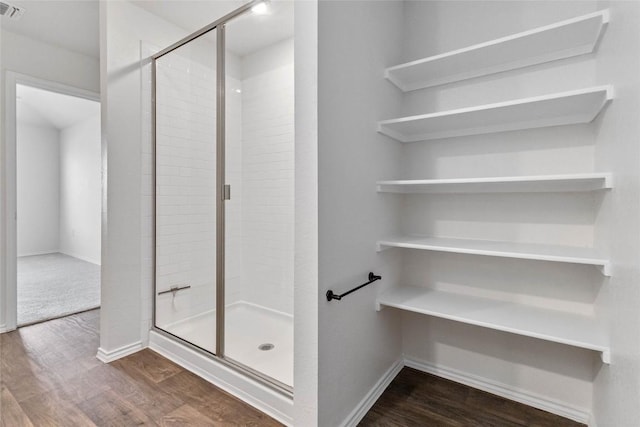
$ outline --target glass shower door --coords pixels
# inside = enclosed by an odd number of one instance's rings
[[[216,354],[216,255],[217,235],[216,231],[217,165],[216,108],[217,61],[216,31],[215,29],[156,59],[155,68],[155,222],[156,233],[155,246],[155,326],[200,348]]]
[[[293,389],[293,315],[294,135],[293,1],[268,3],[247,3],[223,21],[213,23],[217,28],[193,39],[185,39],[179,47],[157,56],[154,65],[155,113],[155,298],[154,327],[215,355],[254,378],[287,391]]]
[[[225,24],[225,168],[226,183],[231,186],[231,199],[225,202],[225,302],[224,357],[289,391],[293,388],[293,337],[294,203],[294,97],[293,2],[273,2],[259,5]]]

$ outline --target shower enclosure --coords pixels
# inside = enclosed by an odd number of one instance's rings
[[[293,3],[275,1],[270,3],[252,2],[154,55],[152,69],[155,201],[155,260],[154,329],[271,387],[291,394],[293,387],[293,280],[294,140]]]

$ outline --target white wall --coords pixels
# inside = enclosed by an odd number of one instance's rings
[[[242,212],[243,300],[293,315],[294,205],[294,96],[293,38],[264,48],[242,58]]]
[[[374,21],[376,5],[321,2],[319,25],[319,252],[321,290],[346,288],[357,279],[339,280],[339,275],[362,266],[368,234],[382,236],[390,231],[443,236],[595,247],[610,253],[616,269],[610,281],[591,267],[469,256],[392,250],[383,252],[372,268],[390,268],[402,253],[401,275],[382,271],[392,284],[422,285],[581,314],[610,314],[613,356],[612,366],[603,365],[595,352],[418,315],[403,314],[401,330],[393,317],[373,329],[366,292],[350,301],[348,315],[343,313],[347,300],[327,306],[319,295],[319,424],[335,425],[366,390],[367,374],[379,379],[384,371],[363,354],[376,353],[378,363],[397,346],[416,365],[465,378],[570,416],[588,417],[593,408],[598,425],[633,425],[636,419],[640,385],[637,302],[638,217],[637,94],[637,34],[638,6],[627,2],[492,2],[405,2],[402,24],[366,27],[359,19]],[[392,146],[382,162],[373,134],[361,145],[359,136],[373,129],[375,119],[366,118],[367,106],[377,105],[373,82],[367,87],[368,72],[381,77],[383,67],[432,55],[606,8],[612,7],[612,21],[598,53],[401,95],[387,93],[379,98],[382,119],[418,114],[612,83],[616,88],[616,99],[594,124],[530,130],[402,145],[387,141]],[[607,194],[461,195],[410,196],[380,195],[385,203],[371,210],[367,197],[377,179],[444,178],[572,173],[613,170],[617,187]],[[385,66],[360,58],[385,51],[396,30],[404,34],[394,47],[403,50],[401,57],[391,55]],[[397,211],[396,224],[379,210]],[[374,351],[370,348],[383,342],[385,350]],[[367,163],[375,172],[371,173],[358,162]],[[383,27],[390,31],[379,41]],[[399,345],[393,334],[404,337]],[[367,227],[377,219],[376,229]]]
[[[296,112],[304,112],[296,120],[296,154],[295,353],[296,425],[338,425],[400,353],[399,324],[389,309],[377,315],[372,310],[377,288],[399,283],[398,258],[392,250],[376,257],[374,246],[379,235],[402,226],[391,218],[400,218],[400,206],[376,198],[374,182],[378,179],[399,177],[400,172],[424,176],[411,166],[411,153],[427,155],[425,145],[417,144],[402,162],[400,148],[374,132],[376,120],[403,115],[399,94],[381,79],[382,68],[412,57],[409,51],[400,59],[402,18],[400,4],[377,2],[326,2],[319,5],[319,20],[315,20],[315,2],[296,5],[296,82]],[[107,214],[114,228],[108,233],[109,291],[104,295],[112,308],[104,312],[101,345],[109,350],[135,341],[139,335],[131,326],[140,320],[144,331],[146,311],[139,314],[140,306],[150,307],[147,270],[140,274],[140,252],[135,253],[137,235],[148,236],[149,223],[124,222],[139,213],[139,198],[146,202],[148,194],[136,188],[140,175],[136,125],[141,122],[137,40],[144,39],[163,47],[184,34],[178,29],[125,3],[103,2],[102,7],[102,41],[105,55],[103,88],[109,83],[109,110],[104,109],[110,142],[110,185],[119,192],[111,197]],[[488,363],[490,375],[504,375],[510,385],[524,377],[524,387],[536,387],[566,375],[570,391],[582,387],[581,376],[594,373],[582,367],[591,360],[589,353],[477,329],[472,331],[461,325],[427,324],[421,316],[419,327],[451,331],[448,344],[444,332],[434,338],[451,357],[452,364],[470,370]],[[593,10],[593,6],[572,2],[541,3],[540,9],[518,8],[521,2],[468,2],[459,7],[468,7],[455,14],[456,1],[433,15],[425,1],[411,25],[411,13],[405,14],[410,31],[442,31],[441,37],[411,37],[417,56],[424,46],[446,50],[478,41],[478,27],[485,39]],[[500,158],[501,173],[545,169],[546,165],[537,160],[540,140],[551,154],[557,150],[569,169],[576,170],[594,163],[594,128],[569,127],[562,129],[533,131],[533,137],[523,132],[481,138],[476,145],[459,138],[451,146],[449,154],[437,156],[440,161],[427,163],[434,177],[458,174],[466,168],[440,167],[456,157],[455,149],[476,150],[475,161],[484,154],[483,144],[490,143]],[[633,418],[636,387],[629,377],[637,378],[637,342],[622,334],[629,330],[627,321],[638,323],[631,306],[637,303],[633,262],[638,259],[633,245],[620,266],[628,271],[616,297],[625,313],[614,320],[618,349],[611,368],[601,367],[596,382],[597,412],[602,425],[622,425]],[[546,66],[524,72],[523,77],[509,78],[513,85],[493,93],[494,78],[484,78],[482,90],[468,82],[436,90],[432,96],[406,101],[407,109],[437,99],[434,109],[463,102],[490,102],[490,96],[523,96],[532,91],[558,89],[566,84],[593,84],[592,57],[564,61],[562,79],[537,78],[552,75]],[[339,303],[327,303],[321,298],[327,289],[341,290],[360,282],[366,271],[379,269],[386,280]],[[631,33],[636,15],[617,5],[619,21],[628,20],[624,27]],[[611,41],[610,55],[625,55],[627,44],[622,36]],[[515,135],[527,154],[522,160],[512,153],[509,138]],[[532,361],[532,356],[513,349],[534,347],[542,362]],[[596,231],[562,236],[599,240]],[[582,390],[570,399],[582,405],[589,401]],[[319,123],[315,121],[314,95],[319,95]],[[482,168],[468,173],[489,173],[491,165],[483,162]],[[626,160],[635,168],[636,156],[620,156],[619,162]],[[564,272],[553,267],[547,272],[558,279]],[[417,354],[428,358],[433,349],[416,349]],[[518,265],[495,261],[501,270],[510,265],[512,272]],[[616,249],[621,252],[629,247],[623,238]],[[315,44],[315,24],[319,26],[319,45]],[[569,267],[565,274],[586,274]],[[457,156],[463,165],[474,159]],[[636,142],[623,136],[617,143]],[[143,160],[141,170],[148,171],[150,165]],[[629,83],[636,72],[629,66]],[[605,146],[611,142],[598,139],[596,144]],[[618,232],[631,229],[622,222]],[[548,164],[549,169],[560,166],[559,161]],[[629,188],[635,175],[629,170]],[[495,8],[482,12],[482,4]],[[575,355],[575,368],[567,366]],[[470,332],[478,333],[478,339],[469,338]],[[319,60],[318,81],[314,63]],[[142,268],[151,268],[143,257]],[[142,277],[141,296],[136,294]],[[450,38],[444,31],[459,33]],[[569,208],[565,217],[574,219]],[[435,150],[446,150],[436,142]],[[321,199],[315,197],[316,183]],[[314,178],[319,166],[319,183]],[[320,269],[318,290],[317,261]],[[315,246],[320,234],[320,248]]]
[[[88,56],[5,30],[1,30],[2,34],[2,70],[9,70],[87,90],[99,93],[99,59]]]
[[[3,166],[0,176],[0,199],[3,207],[8,206],[9,198],[7,191],[7,170],[4,166],[16,154],[7,150],[5,138],[7,127],[5,121],[5,96],[14,96],[13,90],[6,92],[6,74],[7,70],[99,93],[100,89],[99,61],[97,59],[70,51],[3,30],[0,30],[0,129],[3,129],[0,147],[0,162]],[[3,273],[0,279],[0,300],[7,302],[0,307],[0,329],[6,322],[5,314],[8,306],[15,304],[15,300],[9,300],[7,292],[8,280],[15,280],[15,266],[6,264],[6,257],[7,243],[15,240],[15,234],[11,231],[16,226],[12,219],[16,212],[7,212],[4,207],[0,212],[0,269]]]
[[[101,70],[103,161],[107,169],[107,193],[103,199],[103,233],[102,238],[101,351],[107,353],[125,346],[146,342],[151,325],[152,289],[153,266],[152,261],[153,210],[152,197],[153,192],[151,144],[148,136],[151,121],[149,104],[142,104],[142,66],[148,67],[148,62],[141,64],[140,59],[149,57],[149,52],[142,56],[141,41],[157,46],[167,46],[187,35],[188,31],[179,28],[127,2],[101,2],[100,16]],[[145,74],[146,86],[150,75]]]
[[[610,315],[609,330],[612,359],[611,366],[599,366],[596,372],[593,401],[595,420],[594,425],[629,427],[636,426],[640,417],[640,313],[640,228],[640,146],[638,142],[640,134],[640,87],[638,79],[640,72],[640,39],[637,34],[640,23],[640,6],[639,2],[603,1],[598,3],[598,8],[611,8],[611,21],[597,55],[597,80],[601,83],[613,83],[616,97],[598,123],[598,138],[596,148],[596,166],[598,170],[613,170],[615,174],[615,187],[603,203],[603,208],[597,220],[598,230],[596,241],[610,253],[614,273],[599,297],[599,307]]]
[[[59,251],[71,256],[100,265],[101,231],[101,192],[102,188],[100,126],[100,116],[97,114],[62,130],[60,134],[60,151],[59,162],[60,166],[59,237]]]
[[[311,0],[303,2],[295,2],[294,7],[295,106],[294,193],[294,341],[294,382],[295,386],[293,419],[295,425],[312,427],[318,425],[319,367],[318,349],[319,345],[318,314],[319,310],[318,251],[318,72],[318,0]]]
[[[17,132],[17,252],[18,256],[25,256],[57,252],[59,248],[60,188],[59,182],[60,168],[60,132],[55,128],[18,123]]]
[[[100,265],[100,219],[101,185],[100,119],[97,115],[62,130],[19,123],[17,137],[17,186],[18,220],[17,240],[18,256],[23,256],[59,252]]]
[[[338,426],[346,419],[354,421],[350,413],[403,354],[397,313],[391,310],[375,312],[375,298],[378,293],[389,286],[398,284],[400,259],[392,250],[382,254],[376,254],[376,240],[397,228],[400,204],[379,196],[376,192],[375,180],[394,177],[400,173],[401,147],[376,132],[375,121],[391,117],[399,111],[401,98],[397,90],[382,78],[382,69],[400,62],[402,18],[402,2],[387,1],[365,2],[357,1],[319,2],[318,36],[318,127],[319,291],[316,295],[319,315],[318,326],[319,341],[318,346],[318,426]],[[370,271],[382,275],[383,280],[350,295],[341,301],[327,302],[324,296],[329,289],[339,293],[365,282]]]

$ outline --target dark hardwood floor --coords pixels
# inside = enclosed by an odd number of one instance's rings
[[[435,376],[405,367],[383,394],[359,425],[364,426],[379,426],[394,427],[407,426],[450,427],[493,426],[497,427],[524,426],[547,427],[583,427],[584,425],[549,413]]]
[[[171,426],[276,426],[281,425],[269,417],[150,350],[144,350],[109,364],[104,364],[95,358],[99,342],[98,338],[99,310],[95,310],[22,328],[17,331],[0,335],[0,426],[11,427],[34,426],[119,426],[148,425]],[[500,426],[575,427],[579,424],[521,404],[405,367],[363,420],[360,426]]]
[[[0,425],[8,427],[37,426],[121,426],[148,425],[171,426],[280,426],[278,422],[150,350],[144,350],[109,364],[104,364],[95,358],[99,342],[98,338],[99,310],[94,310],[22,328],[17,331],[0,335]]]

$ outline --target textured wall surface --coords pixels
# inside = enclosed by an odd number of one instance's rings
[[[24,256],[58,252],[60,245],[60,230],[59,226],[60,214],[60,132],[55,128],[18,124],[17,133],[17,222],[17,256]]]
[[[98,114],[62,130],[60,134],[60,252],[100,265],[101,261],[101,201],[102,179],[101,167],[100,118]]]

